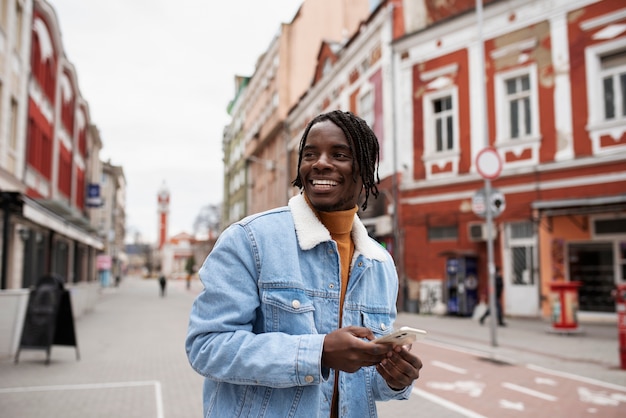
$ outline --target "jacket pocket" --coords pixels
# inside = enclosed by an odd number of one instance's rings
[[[272,288],[263,290],[262,298],[266,332],[282,332],[294,335],[317,333],[314,321],[314,316],[315,308],[312,300],[304,290],[295,288]]]
[[[393,329],[392,328],[390,317],[386,314],[366,312],[361,311],[362,322],[362,326],[366,327],[372,331],[376,337],[379,337],[391,333]]]

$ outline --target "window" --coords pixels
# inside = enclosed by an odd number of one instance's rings
[[[458,130],[457,126],[458,122],[456,93],[456,89],[448,89],[434,93],[424,95],[425,150],[425,154],[432,156],[438,154],[458,151]]]
[[[448,226],[432,226],[428,228],[428,237],[429,241],[456,241],[458,238],[458,229],[456,225],[450,225]]]
[[[519,141],[539,141],[539,124],[538,93],[536,77],[536,65],[532,64],[503,73],[497,74],[495,78],[495,87],[497,107],[497,143],[519,143]]]
[[[12,96],[10,106],[10,113],[8,146],[7,167],[6,167],[8,171],[14,174],[17,174],[17,151],[18,139],[17,141],[18,133],[18,104],[16,100]]]
[[[593,153],[596,154],[622,152],[626,147],[618,142],[612,143],[606,138],[620,138],[626,130],[626,38],[616,39],[586,48],[585,52],[587,95],[588,122],[587,126],[590,135]]]
[[[452,96],[446,96],[432,101],[435,127],[435,138],[436,144],[435,148],[436,152],[440,152],[454,149],[454,135],[453,124],[452,101]]]
[[[68,199],[71,195],[72,169],[72,163],[71,152],[61,145],[60,150],[59,160],[58,183],[58,187],[60,192],[64,193]]]
[[[530,84],[528,75],[522,76],[513,78],[506,80],[506,100],[508,103],[510,127],[510,138],[514,139],[531,135],[530,96]]]
[[[594,220],[594,233],[597,235],[601,235],[605,236],[610,235],[626,235],[626,218],[621,218],[619,219],[598,219]]]
[[[426,170],[426,179],[452,177],[458,175],[460,156],[458,89],[451,75],[456,73],[458,65],[454,64],[424,73],[419,77],[425,82],[427,91],[422,97],[424,151],[422,157]]]
[[[511,279],[513,285],[530,286],[535,284],[538,267],[536,260],[536,254],[534,242],[534,228],[532,222],[516,222],[508,225],[509,241],[510,247]]]
[[[15,50],[20,51],[22,46],[23,18],[23,11],[22,7],[19,2],[16,2],[16,6],[15,11],[16,15],[15,17],[14,38]]]
[[[626,51],[620,51],[615,53],[610,54],[600,57],[603,101],[603,116],[605,121],[626,119]]]
[[[370,87],[360,95],[359,100],[359,116],[367,122],[368,126],[373,127],[374,121],[374,90]]]
[[[322,70],[322,76],[324,76],[331,72],[332,67],[332,63],[330,59],[331,58],[326,58],[323,65]]]

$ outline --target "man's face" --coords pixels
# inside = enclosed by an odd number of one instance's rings
[[[305,192],[315,210],[328,212],[352,209],[357,204],[358,198],[363,186],[361,178],[357,175],[357,182],[353,178],[353,161],[354,168],[358,174],[358,165],[342,130],[331,121],[326,120],[315,124],[310,130],[303,150],[299,173]]]

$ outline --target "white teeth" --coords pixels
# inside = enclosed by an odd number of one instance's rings
[[[337,182],[330,180],[313,180],[312,183],[315,186],[333,186],[337,185]]]

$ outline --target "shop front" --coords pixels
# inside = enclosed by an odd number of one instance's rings
[[[580,199],[533,205],[541,209],[538,213],[539,225],[541,271],[542,314],[546,317],[550,314],[549,297],[550,287],[556,283],[579,283],[577,306],[578,313],[592,315],[599,318],[614,319],[616,311],[614,293],[617,286],[624,283],[626,278],[626,197],[617,196],[613,198]]]

